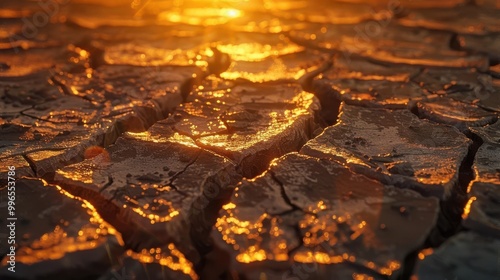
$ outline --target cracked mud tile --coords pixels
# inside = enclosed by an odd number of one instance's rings
[[[23,155],[31,161],[37,175],[42,176],[84,156],[84,150],[92,146],[107,146],[113,143],[119,135],[125,131],[144,131],[156,121],[165,117],[174,107],[182,102],[184,88],[191,83],[199,69],[195,67],[139,67],[123,66],[104,66],[87,73],[65,73],[54,77],[50,84],[46,81],[40,86],[38,92],[29,91],[27,87],[15,83],[10,87],[6,87],[2,96],[11,112],[0,129],[8,135],[4,147],[0,147],[2,159]],[[44,79],[34,79],[33,83]],[[23,110],[19,112],[13,110],[18,108]],[[59,92],[57,84],[63,89]]]
[[[491,76],[497,79],[500,79],[500,64],[495,64],[497,65],[490,66],[489,72]]]
[[[97,29],[101,27],[132,27],[143,26],[154,23],[154,19],[142,19],[138,17],[134,17],[134,10],[131,9],[130,2],[124,1],[120,3],[116,0],[109,2],[96,1],[92,3],[89,1],[72,1],[66,4],[60,13],[70,22],[91,29]]]
[[[500,166],[500,123],[496,122],[495,124],[483,127],[470,128],[471,132],[481,137],[483,144],[479,147],[474,160],[473,168],[476,175],[476,181],[500,184],[500,172],[499,174]]]
[[[185,32],[190,35],[178,34],[159,34],[157,38],[142,38],[141,34],[130,38],[126,38],[126,42],[118,43],[124,39],[108,43],[103,47],[104,51],[103,57],[105,62],[113,65],[128,64],[140,66],[163,66],[167,65],[176,66],[197,66],[201,68],[206,68],[213,59],[214,54],[210,47],[210,43],[216,40],[215,32],[207,32],[193,35],[189,29]],[[165,37],[172,38],[166,42]],[[143,32],[149,32],[149,29],[144,29]],[[179,29],[175,32],[181,32]]]
[[[97,125],[77,125],[73,123],[63,123],[41,122],[36,121],[34,126],[5,124],[0,127],[0,131],[7,134],[11,137],[16,139],[10,142],[8,146],[0,148],[1,154],[0,156],[3,161],[12,162],[13,166],[20,167],[25,166],[24,161],[19,161],[20,166],[17,165],[15,158],[24,157],[37,175],[42,176],[47,173],[49,173],[69,162],[83,156],[85,149],[94,145],[102,145],[103,139],[107,129]]]
[[[134,252],[129,250],[122,256],[118,260],[119,264],[114,267],[96,280],[104,280],[127,279],[133,280],[150,279],[177,279],[181,280],[188,279],[199,279],[198,275],[194,272],[193,264],[179,251],[175,248],[174,244],[170,244],[163,248],[156,248],[144,249],[139,252]]]
[[[230,202],[224,206],[216,223],[217,230],[214,234],[217,244],[232,256],[231,269],[244,274],[260,274],[268,275],[274,270],[289,275],[295,273],[294,267],[318,264],[318,269],[311,272],[318,279],[330,279],[331,275],[345,275],[354,273],[373,275],[377,279],[398,273],[407,255],[421,246],[437,220],[439,205],[437,198],[425,198],[415,192],[383,185],[379,182],[353,172],[340,164],[333,161],[292,153],[273,161],[268,171],[253,179],[243,181],[238,186]],[[250,270],[252,264],[257,262],[261,265]]]
[[[318,52],[305,50],[299,52],[278,56],[271,56],[257,62],[253,61],[233,61],[227,70],[220,74],[221,77],[230,80],[237,80],[250,81],[255,83],[259,83],[275,81],[297,81],[302,77],[308,73],[316,70],[323,66],[326,60],[326,56]]]
[[[84,122],[95,120],[97,109],[87,101],[73,97],[64,97],[54,85],[49,84],[45,75],[38,75],[31,78],[26,78],[0,82],[4,86],[1,94],[5,110],[0,126],[3,136],[0,142],[0,159],[17,162],[16,158],[23,156],[27,159],[30,153],[39,153],[36,157],[40,159],[41,153],[45,152],[48,158],[53,157],[54,153],[59,153],[60,157],[51,162],[57,164],[58,160],[68,161],[76,156],[75,147],[80,146],[93,145],[99,142],[94,135],[84,128]],[[39,168],[49,171],[51,163],[44,168]],[[17,167],[25,166],[25,164],[13,164]],[[98,127],[94,125],[94,130]]]
[[[500,157],[500,124],[498,123],[481,128],[470,128],[471,132],[481,137],[482,143],[477,152],[472,167],[475,174],[475,178],[470,184],[468,188],[469,196],[469,200],[465,207],[463,217],[463,225],[471,230],[497,238],[500,238]]]
[[[39,180],[31,179],[18,179],[16,183],[16,244],[15,254],[16,258],[15,273],[8,271],[9,263],[10,246],[2,246],[0,253],[2,260],[0,267],[0,278],[5,279],[46,279],[50,278],[65,279],[69,277],[73,279],[86,279],[100,275],[113,265],[118,257],[123,254],[122,243],[120,235],[98,215],[93,206],[85,200],[77,199],[63,191],[58,186],[48,185]],[[8,235],[7,207],[0,215],[2,216],[2,235]],[[1,203],[7,205],[8,189],[4,188],[0,192]]]
[[[282,18],[315,23],[332,24],[353,24],[371,20],[387,20],[391,16],[390,11],[383,9],[383,6],[374,6],[365,2],[355,3],[348,3],[341,1],[323,1],[314,3],[314,5],[305,1],[287,1],[283,2],[277,1],[276,3],[272,2],[267,3],[268,8],[272,14]]]
[[[59,46],[54,46],[52,47],[38,48],[27,50],[9,50],[0,52],[0,63],[5,66],[0,71],[0,79],[3,81],[13,81],[13,79],[26,77],[30,75],[35,75],[41,71],[57,71],[58,69],[71,64],[68,60],[72,58],[76,58],[77,54],[67,50],[67,48]]]
[[[219,39],[217,49],[222,52],[227,53],[233,60],[240,61],[261,61],[269,57],[290,54],[303,51],[305,48],[294,43],[281,34],[250,33],[246,32],[233,32],[225,30],[220,30]]]
[[[495,33],[500,32],[500,20],[498,17],[498,10],[494,9],[480,7],[473,5],[459,5],[453,8],[444,9],[434,8],[415,10],[413,10],[405,17],[398,19],[398,23],[406,26],[448,31],[460,34],[469,34],[484,35],[490,33]]]
[[[2,159],[2,161],[4,164],[0,169],[0,173],[2,174],[0,177],[0,181],[3,185],[7,180],[8,178],[7,174],[9,170],[8,167],[11,166],[15,166],[16,168],[16,174],[21,177],[24,176],[30,177],[34,177],[35,175],[29,163],[26,159],[26,158],[21,155],[17,155],[19,156],[14,156]]]
[[[10,31],[4,40],[0,41],[0,49],[6,54],[10,53],[12,57],[17,55],[17,59],[28,58],[37,61],[41,59],[35,55],[41,54],[42,58],[51,52],[58,58],[61,58],[60,54],[64,54],[74,44],[91,36],[100,37],[102,35],[91,34],[91,31],[77,26],[68,25],[63,23],[64,19],[54,17],[53,21],[39,27],[29,25],[34,16],[32,15],[13,22],[5,28]],[[41,12],[44,16],[47,13],[43,10],[36,13],[39,17]],[[38,62],[39,63],[50,63],[50,60]],[[0,26],[4,26],[0,21]]]
[[[466,52],[449,49],[449,43],[452,37],[452,33],[441,31],[403,27],[391,23],[381,26],[375,21],[353,25],[316,25],[312,24],[307,29],[290,32],[292,41],[340,54],[347,57],[361,56],[376,61],[386,63],[433,67],[446,67],[450,68],[471,67],[486,69],[488,65],[488,58],[483,55],[471,55]],[[374,23],[376,27],[374,31],[368,31]]]
[[[440,95],[466,92],[471,91],[478,92],[484,89],[485,83],[487,83],[488,75],[478,73],[477,69],[472,68],[456,69],[436,69],[428,68],[411,78],[411,80],[430,93]]]
[[[223,89],[211,90],[223,85],[218,84],[214,85],[209,82],[190,95],[187,103],[181,104],[170,117],[155,124],[152,128],[152,135],[157,128],[161,131],[162,127],[171,127],[173,131],[192,138],[197,145],[229,158],[237,164],[239,172],[244,176],[250,178],[259,174],[266,169],[271,160],[288,152],[296,151],[308,140],[312,137],[312,132],[316,129],[315,112],[319,107],[318,101],[313,94],[305,92],[297,84],[245,84]]]
[[[47,46],[43,45],[32,46],[29,44],[22,47],[17,47],[13,41],[12,45],[12,49],[0,52],[0,81],[22,87],[27,87],[21,81],[40,78],[62,72],[77,73],[88,71],[90,64],[90,53],[64,40],[65,39],[72,39],[75,35],[68,35],[69,38],[61,39],[55,42],[51,42],[49,38],[62,36],[58,29],[52,33],[38,34],[43,38],[30,40],[29,42],[36,40],[42,44],[47,44]],[[47,80],[41,83],[46,84]],[[71,34],[79,31],[73,31]],[[20,40],[26,40],[24,37]]]
[[[458,173],[461,163],[467,154],[471,141],[455,128],[446,125],[436,124],[418,118],[408,110],[399,110],[371,109],[342,104],[339,123],[324,130],[322,134],[309,142],[301,149],[301,153],[320,158],[327,158],[335,160],[344,164],[354,171],[382,181],[383,183],[416,190],[424,195],[431,195],[440,198],[445,198],[449,196],[453,187],[458,184]]]
[[[0,124],[8,123],[23,124],[32,124],[34,121],[29,117],[23,115],[23,111],[27,110],[39,104],[45,103],[56,99],[62,97],[62,94],[49,81],[51,76],[51,72],[47,70],[43,70],[27,76],[0,78],[0,100],[2,101],[0,104]]]
[[[410,78],[417,75],[420,71],[419,67],[397,66],[387,66],[373,63],[363,59],[351,59],[342,57],[334,60],[333,65],[330,69],[319,75],[312,80],[312,91],[322,100],[334,100],[343,101],[349,104],[359,105],[367,107],[406,108],[407,104],[414,99],[422,99],[429,94],[415,83],[410,82]]]
[[[35,3],[30,2],[18,1],[8,1],[10,2],[5,2],[0,9],[0,15],[2,19],[17,19],[28,16],[32,15],[33,11],[36,11],[36,7]]]
[[[18,50],[11,53],[11,56],[18,56],[17,59],[22,58],[20,51],[32,48],[43,48],[61,46],[58,41],[53,37],[48,38],[40,35],[40,31],[48,26],[53,25],[50,21],[48,17],[46,18],[47,13],[41,6],[47,3],[43,3],[24,1],[9,1],[5,1],[0,9],[0,25],[1,29],[0,34],[0,49],[4,55],[10,50]],[[36,24],[32,20],[34,17],[37,19]],[[41,20],[44,24],[38,26]],[[36,62],[36,56],[31,58]],[[40,17],[43,12],[43,18]]]
[[[500,240],[472,232],[462,232],[448,240],[441,246],[419,263],[416,273],[419,279],[439,280],[440,279],[455,279],[459,280],[472,279],[477,279],[492,280],[497,279],[500,274],[500,268],[498,264],[500,248]]]
[[[448,97],[438,98],[417,102],[416,106],[419,116],[436,122],[451,125],[457,127],[459,130],[464,131],[469,127],[474,127],[487,125],[496,122],[498,118],[498,115],[492,112],[483,109],[474,104],[463,102],[459,100],[454,100],[452,96]]]
[[[36,67],[44,67],[51,66],[50,60],[40,60],[40,56],[45,57],[51,57],[50,50],[51,48],[55,52],[51,55],[63,51],[63,48],[58,48],[62,45],[58,41],[52,40],[29,40],[14,32],[21,32],[15,26],[11,26],[9,30],[4,30],[10,34],[3,40],[8,42],[0,42],[0,50],[3,52],[0,55],[0,61],[5,63],[0,72],[1,76],[9,75],[13,76],[28,73],[31,67],[21,67],[17,65],[11,67],[8,63],[2,61],[8,61],[13,64],[20,59],[28,59],[34,61],[34,64],[32,69]],[[32,50],[28,53],[24,52],[29,49]],[[45,49],[42,52],[41,49]]]
[[[268,13],[258,12],[247,12],[240,17],[239,17],[232,20],[230,25],[227,27],[234,31],[238,32],[259,33],[268,33],[279,34],[284,32],[288,32],[292,30],[297,30],[305,28],[308,24],[292,19],[286,19],[278,17]],[[265,2],[264,6],[267,4]]]
[[[145,67],[129,65],[104,65],[88,73],[74,75],[70,73],[65,73],[54,77],[54,81],[63,87],[64,92],[93,102],[105,105],[109,115],[114,115],[123,114],[126,110],[131,111],[135,107],[152,107],[152,117],[156,114],[162,116],[166,116],[171,110],[182,102],[184,87],[189,87],[191,83],[195,83],[201,78],[202,73],[200,68],[192,66],[153,66]]]
[[[411,78],[412,82],[418,84],[428,95],[424,97],[411,100],[408,105],[409,108],[420,116],[436,122],[443,123],[455,126],[463,131],[469,126],[481,126],[495,122],[498,116],[483,104],[496,105],[489,100],[494,99],[494,81],[491,76],[481,73],[476,69],[439,69],[427,68],[417,75]]]
[[[473,90],[467,92],[467,87],[470,87],[472,85],[466,86],[464,84],[457,87],[452,86],[447,89],[452,90],[449,94],[443,95],[446,97],[458,101],[473,105],[490,112],[496,114],[500,113],[500,95],[498,94],[500,91],[500,79],[495,78],[494,75],[482,75],[482,74],[478,76],[478,80],[480,81],[481,85],[477,87],[473,87]],[[431,96],[428,101],[430,101],[436,96]]]
[[[325,64],[328,56],[317,51],[309,50],[292,42],[282,34],[271,34],[245,33],[229,33],[218,42],[217,49],[221,52],[228,55],[231,60],[228,69],[221,73],[220,77],[230,80],[238,80],[249,81],[259,83],[282,80],[289,81],[296,81],[307,73],[316,70]]]
[[[207,233],[213,224],[220,203],[230,195],[232,187],[240,178],[235,174],[233,165],[229,160],[197,147],[181,136],[165,131],[163,139],[151,136],[148,132],[140,133],[128,133],[107,149],[109,161],[101,156],[59,169],[55,176],[55,180],[70,192],[88,199],[93,202],[100,213],[122,233],[125,242],[130,248],[137,249],[172,243],[191,260],[198,261],[198,254],[194,247],[205,245],[200,243],[207,242]]]
[[[2,28],[0,32],[0,49],[4,50],[12,48],[11,42],[7,43],[6,42],[11,38],[13,34],[20,34],[22,29],[22,22],[19,17],[18,19],[7,18],[1,13],[5,13],[5,11],[0,10],[0,16],[1,20],[0,25]]]
[[[339,0],[343,2],[356,3],[366,3],[370,5],[378,5],[383,6],[387,8],[391,8],[395,9],[398,7],[397,4],[400,4],[401,8],[406,8],[410,9],[419,8],[449,8],[454,7],[458,5],[464,4],[465,0],[446,0],[437,2],[432,0],[421,0],[417,1],[409,0],[403,0],[395,2],[389,3],[385,0],[372,0],[368,1],[360,0]],[[491,1],[487,0],[485,1]]]
[[[481,7],[497,9],[500,9],[500,2],[497,0],[476,0],[475,3],[477,5]]]
[[[321,74],[322,77],[332,80],[337,79],[356,79],[362,81],[366,80],[379,81],[403,82],[408,81],[412,78],[420,74],[422,70],[420,67],[407,66],[403,65],[386,65],[367,60],[362,58],[348,57],[340,55],[333,59],[333,66],[327,71]]]
[[[500,209],[499,205],[500,197],[500,183],[486,183],[479,181],[473,181],[469,187],[469,200],[465,207],[463,215],[463,219],[462,223],[464,227],[470,229],[475,232],[498,239],[500,239]]]
[[[132,15],[121,14],[119,18],[113,19],[113,14],[108,11],[113,9],[104,9],[104,13],[108,14],[100,20],[96,20],[95,16],[103,12],[103,6],[79,5],[79,8],[63,9],[57,14],[61,22],[57,24],[48,24],[42,28],[37,29],[36,37],[26,36],[22,34],[13,34],[8,39],[9,43],[0,44],[0,48],[14,49],[12,58],[0,54],[0,61],[5,60],[12,61],[12,68],[7,71],[0,71],[0,74],[7,75],[3,72],[26,71],[27,66],[20,68],[15,62],[23,58],[39,63],[33,65],[53,63],[54,59],[43,59],[44,57],[64,50],[65,46],[78,46],[88,51],[93,64],[108,64],[150,66],[165,65],[173,65],[182,66],[195,65],[201,67],[206,67],[212,55],[209,48],[210,43],[214,41],[214,32],[205,32],[200,28],[181,25],[170,26],[160,25],[151,20],[132,19]],[[81,11],[92,11],[89,15],[83,16]],[[37,48],[46,48],[43,52]],[[128,32],[122,32],[126,28]],[[18,54],[19,49],[23,52]],[[129,11],[131,7],[126,7]],[[89,10],[89,6],[93,8]]]
[[[500,79],[489,78],[491,79],[485,81],[486,86],[486,90],[480,91],[475,93],[475,96],[478,100],[477,105],[487,110],[494,111],[500,114]]]
[[[490,35],[485,35],[481,36],[473,35],[459,35],[455,40],[459,48],[466,51],[485,54],[490,58],[490,60],[496,61],[500,61],[500,55],[497,50],[500,49],[500,35],[496,34],[492,34]]]

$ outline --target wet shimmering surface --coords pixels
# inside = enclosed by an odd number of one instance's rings
[[[114,0],[32,1],[5,0],[0,7],[0,161],[0,216],[5,222],[8,166],[16,166],[18,217],[16,253],[17,274],[9,273],[5,246],[0,246],[0,278],[5,279],[335,279],[497,279],[500,274],[495,268],[500,230],[499,200],[500,102],[500,2],[496,0],[397,1],[377,0],[308,1],[304,0]],[[0,245],[6,235],[6,225],[0,221]]]
[[[225,205],[216,226],[222,238],[233,250],[236,260],[243,263],[268,260],[285,261],[290,258],[297,262],[326,264],[355,263],[385,275],[391,275],[399,268],[407,251],[418,246],[422,241],[422,235],[432,227],[437,216],[437,199],[423,198],[416,193],[385,186],[364,176],[355,174],[337,163],[295,154],[290,154],[273,162],[268,172],[253,180],[245,181],[238,187],[230,203]]]
[[[18,272],[15,279],[31,279],[35,277],[48,277],[54,273],[61,275],[70,275],[77,273],[85,276],[98,275],[105,271],[105,267],[114,261],[108,256],[123,252],[123,242],[121,236],[113,227],[106,223],[96,211],[93,205],[62,190],[58,186],[48,185],[40,180],[29,179],[17,180],[16,205],[21,210],[17,217],[21,222],[17,223],[16,232],[20,238],[16,254],[18,265]],[[2,263],[1,276],[6,278],[11,277],[11,272],[6,269],[7,258],[3,258]],[[80,266],[66,266],[63,261],[80,263]],[[2,246],[2,255],[7,254],[9,248]],[[92,267],[92,263],[103,263],[103,266]],[[2,196],[7,196],[7,188],[2,191]]]
[[[345,164],[351,169],[388,184],[414,189],[426,195],[433,195],[439,197],[445,197],[451,195],[451,188],[457,184],[460,163],[466,155],[471,141],[452,127],[434,124],[425,120],[420,120],[408,111],[393,111],[382,109],[368,109],[344,104],[341,108],[339,122],[334,126],[325,129],[323,133],[309,142],[301,149],[302,153],[318,157],[331,159]]]
[[[253,85],[239,85],[219,90],[212,89],[214,81],[202,85],[188,97],[187,102],[178,107],[172,116],[163,121],[158,122],[156,126],[167,125],[180,134],[188,136],[194,140],[199,146],[225,156],[236,162],[244,176],[253,177],[261,173],[267,166],[270,160],[284,154],[295,150],[311,137],[311,133],[317,126],[314,122],[314,112],[319,109],[319,103],[313,94],[305,92],[298,85],[292,84],[277,85],[273,84]]]

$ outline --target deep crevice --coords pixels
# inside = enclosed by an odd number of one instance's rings
[[[37,173],[36,163],[29,158],[26,154],[22,154],[22,156],[24,159],[29,165],[35,176],[36,177],[38,177],[38,171]]]
[[[418,261],[417,255],[420,249],[429,248],[436,248],[463,229],[461,225],[463,209],[468,200],[467,189],[470,184],[475,178],[473,167],[474,161],[479,148],[483,143],[483,139],[467,130],[461,132],[472,142],[469,147],[466,155],[463,159],[459,167],[457,184],[452,188],[450,196],[444,200],[440,200],[440,209],[438,219],[434,227],[421,248],[408,255],[403,266],[400,279],[405,280],[410,278]],[[409,110],[420,119],[425,119],[437,124],[441,123],[425,118],[419,114],[417,106],[409,106]]]
[[[114,180],[112,176],[109,175],[108,177],[108,181],[99,191],[99,193],[101,193],[106,189],[113,184]]]
[[[338,116],[340,112],[340,108],[342,101],[336,98],[329,87],[325,84],[321,83],[313,83],[311,87],[308,92],[312,93],[317,97],[319,101],[321,106],[321,110],[319,111],[319,115],[321,119],[325,122],[326,126],[330,126],[335,125],[338,121]]]
[[[410,280],[416,266],[418,259],[418,254],[420,250],[420,248],[408,254],[405,258],[403,262],[402,268],[400,269],[395,277],[391,277],[390,279],[401,280]]]
[[[144,244],[140,244],[139,240],[146,240],[154,246],[156,246],[163,243],[153,235],[133,226],[126,222],[126,218],[121,213],[121,208],[112,203],[114,196],[108,199],[96,194],[92,191],[76,186],[70,184],[58,183],[59,186],[73,195],[89,201],[95,208],[101,217],[110,224],[121,234],[125,244],[125,249],[131,249],[138,252],[145,247],[149,247]]]
[[[287,253],[289,258],[292,259],[293,254],[301,248],[304,244],[302,232],[301,232],[299,224],[295,224],[293,227],[294,231],[295,234],[299,242],[298,242],[297,246],[294,247],[287,251],[289,252]]]
[[[426,248],[437,248],[444,242],[459,232],[463,230],[461,225],[463,209],[468,199],[467,194],[467,189],[469,185],[474,179],[474,172],[472,168],[476,154],[483,141],[480,137],[467,131],[465,134],[472,142],[467,154],[464,158],[459,168],[458,181],[457,185],[451,190],[451,196],[446,199],[440,201],[440,212],[435,226],[425,241],[423,246],[407,256],[400,279],[405,280],[410,278],[418,261],[417,255],[420,250]]]

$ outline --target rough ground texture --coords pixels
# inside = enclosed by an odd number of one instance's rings
[[[500,2],[496,0],[397,1],[381,0],[288,1],[190,0],[180,1],[4,0],[0,7],[0,279],[151,279],[500,279],[500,86]],[[9,181],[16,186],[16,273],[9,271],[8,220]]]

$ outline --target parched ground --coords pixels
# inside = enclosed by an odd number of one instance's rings
[[[431,279],[500,279],[500,122],[500,0],[397,1],[393,0],[338,0],[332,1],[272,0],[99,1],[95,0],[2,0],[0,11],[0,279],[156,280],[161,279]],[[15,273],[9,270],[12,251],[7,242],[11,235],[8,226],[15,215]],[[11,186],[15,184],[15,210],[8,207]]]

